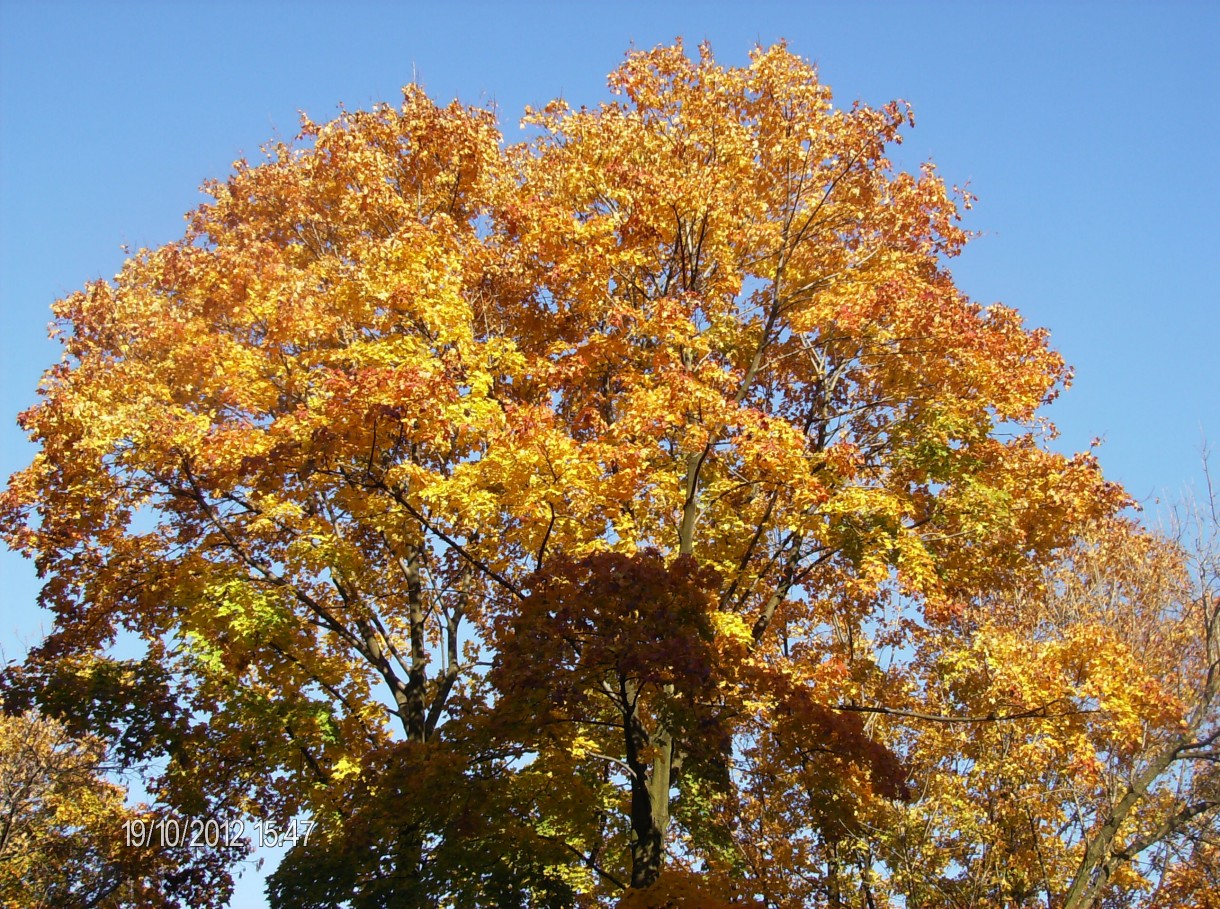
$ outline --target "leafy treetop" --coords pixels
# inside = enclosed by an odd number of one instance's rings
[[[905,881],[893,863],[883,886],[869,867],[898,858],[849,850],[887,810],[931,797],[911,781],[946,769],[944,748],[982,748],[959,737],[904,739],[897,715],[941,717],[984,706],[940,668],[1002,638],[1019,668],[1033,655],[976,617],[1017,615],[1012,598],[1038,588],[1060,552],[1127,503],[1089,453],[1064,458],[1043,444],[1053,429],[1038,413],[1071,378],[1061,357],[1010,309],[968,300],[946,266],[968,240],[959,220],[971,197],[948,187],[932,167],[898,173],[886,155],[913,119],[906,105],[836,107],[813,67],[781,46],[757,49],[740,69],[718,65],[706,44],[692,58],[680,44],[631,54],[611,76],[612,101],[579,111],[557,101],[526,115],[533,139],[504,148],[492,112],[433,102],[412,85],[401,104],[303,124],[300,140],[212,185],[181,241],[133,255],[113,282],[96,282],[54,306],[63,355],[21,421],[40,450],[0,496],[4,538],[36,561],[56,628],[10,685],[48,695],[132,669],[106,650],[121,630],[144,642],[127,714],[103,698],[79,698],[64,712],[124,737],[134,761],[165,758],[155,784],[166,802],[199,811],[314,816],[323,826],[314,848],[292,853],[271,884],[276,900],[293,905],[569,905],[693,900],[801,905],[844,896],[849,871],[874,899]],[[1101,690],[1020,676],[1015,702],[1029,718],[1035,689],[1060,699],[1109,697]],[[1137,725],[1168,703],[1155,691],[1128,704]],[[900,675],[884,671],[885,649],[917,656]],[[1067,642],[1050,663],[1088,674]]]

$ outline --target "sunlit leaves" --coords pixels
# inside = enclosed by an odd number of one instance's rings
[[[1068,802],[1030,788],[1062,770],[1097,788],[1182,719],[1190,688],[1172,683],[1173,645],[1124,624],[1143,592],[1176,584],[1168,558],[1143,537],[1098,531],[1127,500],[1089,453],[1067,458],[1046,447],[1054,428],[1039,414],[1071,378],[1063,359],[1011,309],[968,300],[947,268],[968,238],[959,218],[972,201],[928,166],[903,174],[887,158],[913,120],[905,104],[837,106],[812,65],[781,46],[756,49],[741,68],[679,45],[629,54],[596,108],[553,102],[525,116],[528,141],[505,148],[491,111],[435,104],[415,85],[399,105],[342,113],[211,184],[182,241],[134,254],[113,281],[95,283],[54,306],[63,354],[21,422],[41,450],[0,496],[0,523],[8,543],[35,558],[57,626],[27,667],[32,689],[67,718],[119,735],[116,718],[70,704],[77,667],[129,706],[149,694],[133,743],[167,762],[155,779],[167,801],[333,821],[314,846],[297,850],[272,885],[281,904],[326,905],[354,892],[357,905],[613,905],[636,905],[861,904],[954,888],[950,868],[981,869],[980,843],[1014,866],[1008,897],[1032,895],[1039,849],[1047,880],[1063,881],[1082,840],[1047,847],[1044,832],[1069,821]],[[1077,589],[1091,544],[1129,549],[1161,573],[1124,577],[1126,612],[1088,613],[1099,598]],[[138,642],[148,681],[138,684],[98,656],[123,634]]]
[[[60,724],[33,711],[0,713],[0,901],[6,905],[43,909],[58,907],[218,907],[226,904],[233,883],[224,866],[245,852],[242,846],[218,849],[215,836],[210,848],[191,849],[175,842],[175,849],[155,849],[145,846],[146,831],[171,818],[144,805],[126,805],[124,788],[104,776],[111,766],[103,741],[95,737],[73,738]]]

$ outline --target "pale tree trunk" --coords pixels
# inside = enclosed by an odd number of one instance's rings
[[[637,690],[633,682],[623,682],[623,702],[627,709],[624,722],[626,762],[631,774],[631,799],[630,814],[631,888],[645,888],[659,877],[664,864],[669,816],[669,797],[673,764],[673,741],[663,729],[659,729],[651,736],[646,732],[635,709]],[[655,755],[650,763],[645,761],[644,750],[651,745]]]
[[[635,711],[634,692],[624,691],[624,704],[627,709],[625,724],[627,747],[627,762],[632,771],[631,786],[631,827],[632,888],[649,887],[660,875],[665,862],[667,833],[670,821],[670,796],[674,773],[682,757],[672,733],[659,717],[651,736],[645,732]],[[679,534],[679,553],[684,556],[693,554],[698,500],[699,471],[709,451],[688,456],[685,482],[686,494]],[[642,763],[642,749],[651,744],[653,755],[650,766]],[[673,695],[673,685],[664,687],[665,695]]]

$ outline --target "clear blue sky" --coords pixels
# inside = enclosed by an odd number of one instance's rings
[[[706,37],[723,63],[742,64],[751,45],[786,38],[794,51],[815,61],[840,102],[908,99],[918,118],[899,159],[907,168],[931,157],[949,182],[967,182],[980,199],[967,225],[983,234],[953,266],[961,288],[983,303],[1002,301],[1051,331],[1055,344],[1077,369],[1076,385],[1047,412],[1062,429],[1061,448],[1078,451],[1101,435],[1106,472],[1146,502],[1199,480],[1199,447],[1206,433],[1220,447],[1220,388],[1215,351],[1220,334],[1220,159],[1220,3],[673,3],[661,5],[594,3],[73,3],[0,0],[0,475],[27,464],[32,452],[13,420],[32,401],[39,375],[59,354],[45,332],[51,301],[119,268],[122,245],[153,246],[178,238],[202,180],[225,176],[232,161],[296,131],[298,109],[328,120],[341,102],[352,109],[399,98],[399,88],[417,76],[437,100],[495,101],[511,138],[523,106],[563,96],[577,105],[605,98],[605,76],[630,46],[650,47],[682,35],[691,46]],[[19,657],[43,630],[31,567],[0,550],[0,644],[9,658]],[[247,876],[233,905],[245,909],[263,906],[256,876]]]

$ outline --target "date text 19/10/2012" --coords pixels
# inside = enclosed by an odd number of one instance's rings
[[[163,817],[153,820],[138,818],[127,820],[123,826],[128,848],[207,848],[228,847],[246,839],[255,849],[287,847],[306,844],[315,826],[314,821],[293,819],[282,827],[271,821],[254,820],[248,823],[241,819],[223,820],[194,818],[181,820],[171,817]]]

